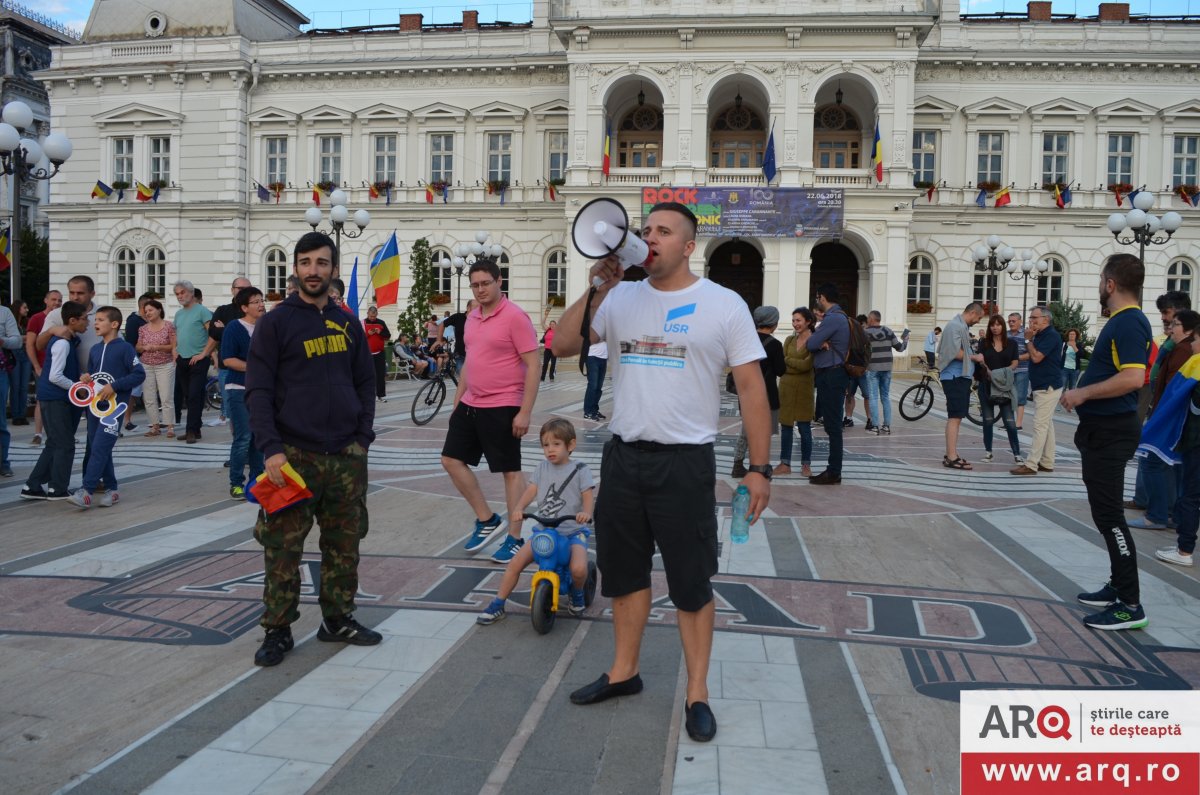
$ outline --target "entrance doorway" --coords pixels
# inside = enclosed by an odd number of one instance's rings
[[[856,256],[849,248],[838,242],[825,242],[813,247],[811,258],[812,262],[809,294],[815,303],[815,290],[825,283],[831,283],[836,286],[839,296],[839,304],[849,317],[853,317],[859,312],[857,304],[859,281],[859,264]]]
[[[707,278],[739,294],[751,310],[763,304],[763,258],[757,248],[745,241],[735,239],[718,246],[709,258]]]

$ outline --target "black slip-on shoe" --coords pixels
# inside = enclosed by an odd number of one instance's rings
[[[607,674],[602,674],[597,680],[571,693],[570,698],[571,702],[578,705],[585,705],[599,703],[614,697],[632,695],[642,692],[643,683],[638,674],[624,681],[610,684]]]
[[[706,702],[696,702],[690,705],[685,705],[686,720],[685,727],[689,737],[693,740],[699,742],[707,742],[713,739],[717,730],[715,716]]]

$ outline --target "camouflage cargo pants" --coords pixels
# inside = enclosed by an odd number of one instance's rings
[[[267,628],[287,626],[299,618],[301,579],[299,571],[305,540],[315,520],[319,525],[321,558],[319,600],[323,617],[334,617],[353,612],[358,583],[359,543],[368,533],[368,517],[366,507],[367,457],[362,447],[356,444],[334,455],[309,452],[288,446],[284,449],[287,459],[305,481],[314,496],[307,502],[268,517],[260,510],[254,536],[264,548],[264,613],[260,623]]]

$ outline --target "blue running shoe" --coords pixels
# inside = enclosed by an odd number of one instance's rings
[[[1140,629],[1148,626],[1149,622],[1144,610],[1140,605],[1136,607],[1129,607],[1118,601],[1099,613],[1084,618],[1083,623],[1088,627],[1099,630],[1109,630]]]
[[[465,550],[469,552],[477,551],[488,544],[496,533],[506,525],[498,514],[493,513],[492,517],[485,521],[476,520],[474,531],[464,546]]]
[[[491,556],[491,560],[496,563],[507,564],[515,555],[517,551],[524,545],[524,541],[518,538],[514,538],[510,535],[507,535],[501,547]]]
[[[1119,601],[1119,595],[1115,588],[1110,583],[1106,583],[1103,587],[1096,592],[1082,593],[1077,596],[1077,601],[1084,605],[1095,607],[1107,608]]]
[[[586,607],[585,603],[584,592],[581,590],[573,590],[570,595],[570,602],[567,608],[571,616],[581,616]]]
[[[484,625],[489,625],[504,619],[506,615],[504,604],[505,600],[498,598],[494,598],[485,610],[476,619],[477,624]]]

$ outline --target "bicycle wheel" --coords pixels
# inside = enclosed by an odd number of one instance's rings
[[[979,393],[976,382],[972,382],[972,386],[970,391],[967,415],[967,419],[976,426],[982,426],[983,424]]]
[[[438,378],[423,385],[414,398],[411,411],[412,420],[417,425],[424,425],[428,423],[438,414],[446,396],[446,388],[444,382]]]
[[[218,380],[214,378],[206,383],[205,396],[205,402],[208,408],[219,411],[222,409],[222,397]]]
[[[932,390],[927,383],[923,381],[907,389],[902,395],[899,402],[899,411],[902,417],[909,421],[919,420],[929,412],[933,405],[934,395]]]

